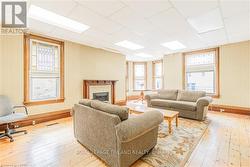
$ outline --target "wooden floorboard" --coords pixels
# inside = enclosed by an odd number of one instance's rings
[[[93,155],[74,139],[72,123],[72,118],[65,118],[59,120],[43,123],[32,126],[25,127],[28,131],[28,135],[19,134],[14,136],[15,141],[11,143],[6,139],[0,139],[0,166],[35,166],[44,167],[42,166],[59,167],[103,167],[107,166],[103,162]],[[211,121],[211,123],[194,151],[184,167],[250,167],[250,116],[215,112],[209,112],[208,117]],[[140,160],[133,165],[133,167],[149,167],[151,166]],[[59,123],[51,126],[46,126],[52,123]]]

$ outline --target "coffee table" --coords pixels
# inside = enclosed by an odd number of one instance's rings
[[[178,123],[179,123],[178,119],[179,115],[179,112],[170,110],[160,109],[156,108],[152,108],[141,105],[137,106],[128,106],[130,115],[131,113],[140,114],[148,111],[152,111],[152,110],[161,112],[163,114],[164,118],[168,123],[169,131],[170,135],[172,132],[172,122],[175,118],[176,123],[176,127],[178,127]]]

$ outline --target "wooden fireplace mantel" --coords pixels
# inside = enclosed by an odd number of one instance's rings
[[[94,85],[111,85],[111,103],[114,104],[115,102],[115,83],[118,81],[116,80],[83,80],[83,98],[85,98],[89,99],[89,86]]]

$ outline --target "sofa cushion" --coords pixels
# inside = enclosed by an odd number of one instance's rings
[[[174,90],[168,89],[170,90],[159,90],[158,92],[159,98],[164,99],[172,100],[176,100],[177,99],[178,91],[179,90]]]
[[[153,106],[166,107],[170,107],[170,102],[171,104],[172,100],[158,99],[152,99],[151,102],[152,107]]]
[[[127,119],[128,119],[128,108],[115,105],[110,104],[95,100],[92,100],[91,103],[91,107],[95,109],[100,110],[107,113],[113,114],[119,116],[119,119],[120,117],[121,121],[123,121]]]
[[[185,110],[191,111],[195,111],[196,109],[196,103],[194,102],[180,101],[171,101],[170,106],[171,108]]]
[[[206,94],[206,92],[202,91],[188,91],[180,90],[179,89],[178,94],[177,100],[180,101],[186,101],[195,102],[200,98],[205,96]]]
[[[91,105],[91,101],[93,100],[87,99],[81,99],[79,102],[79,104],[83,105],[88,106],[90,107]]]

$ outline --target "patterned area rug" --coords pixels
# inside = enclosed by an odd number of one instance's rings
[[[177,129],[175,126],[175,122],[173,122],[173,134],[168,134],[168,126],[165,120],[161,125],[160,124],[157,144],[153,150],[148,154],[143,157],[142,156],[142,160],[151,165],[155,167],[183,167],[190,156],[195,147],[198,143],[208,126],[210,121],[207,120],[203,122],[181,118],[179,118],[179,126]]]

